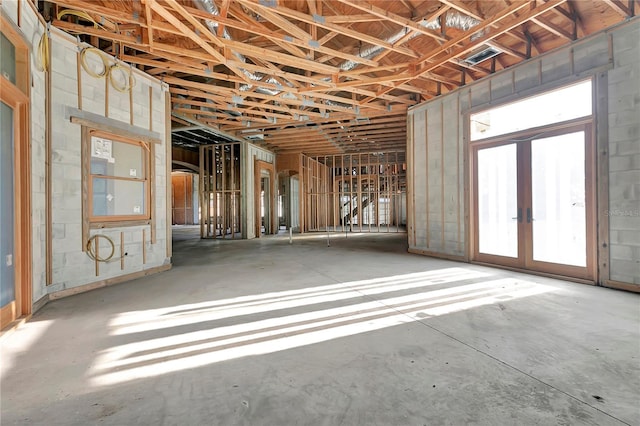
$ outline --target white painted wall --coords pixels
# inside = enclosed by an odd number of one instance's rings
[[[414,107],[409,111],[408,151],[409,209],[408,236],[410,249],[436,254],[468,258],[468,202],[465,191],[469,182],[467,171],[469,158],[466,122],[468,111],[497,105],[593,76],[608,80],[608,117],[603,119],[609,130],[604,145],[609,147],[609,215],[610,279],[640,285],[640,42],[640,18],[637,17],[616,27],[500,72],[441,97]]]
[[[46,286],[46,243],[45,128],[45,73],[37,70],[35,52],[44,29],[35,12],[27,2],[5,1],[0,6],[3,13],[19,27],[31,50],[31,142],[32,146],[31,173],[32,184],[31,199],[32,204],[33,302],[48,294],[152,268],[170,263],[167,253],[166,207],[167,163],[165,144],[165,97],[168,87],[156,79],[134,69],[136,84],[133,90],[133,126],[159,133],[163,143],[155,145],[155,206],[156,244],[149,244],[151,232],[150,225],[93,230],[90,235],[103,234],[113,238],[119,254],[120,231],[124,232],[125,250],[129,255],[125,258],[125,269],[121,270],[119,260],[100,265],[100,274],[96,276],[94,262],[81,250],[84,244],[82,240],[81,125],[71,123],[66,113],[68,107],[78,108],[77,42],[75,38],[51,27],[52,115],[52,195],[53,237],[52,246],[53,284]],[[94,78],[81,69],[82,110],[111,118],[130,125],[130,102],[128,93],[120,93],[105,84],[105,80]],[[142,229],[147,233],[146,264],[142,262]],[[105,109],[107,90],[109,102]],[[21,18],[18,24],[18,6]]]

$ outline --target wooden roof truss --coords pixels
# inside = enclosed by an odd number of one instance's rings
[[[409,106],[448,92],[480,78],[636,15],[640,0],[577,1],[573,0],[503,0],[499,1],[421,0],[384,1],[334,0],[50,0],[56,10],[71,9],[85,11],[100,25],[93,25],[69,14],[53,24],[116,56],[169,83],[175,124],[201,125],[228,137],[247,138],[277,151],[323,154],[405,148],[406,141],[406,111]],[[471,63],[465,58],[490,46],[500,53],[483,62]]]

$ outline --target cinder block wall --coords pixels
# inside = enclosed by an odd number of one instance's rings
[[[1,4],[2,11],[19,29],[30,46],[30,59],[31,89],[30,98],[32,155],[31,160],[32,247],[33,255],[33,303],[50,294],[170,264],[167,242],[171,237],[166,225],[167,215],[167,165],[165,123],[165,96],[169,87],[154,78],[133,68],[136,84],[132,91],[133,111],[131,115],[129,92],[118,92],[105,83],[105,78],[93,78],[80,67],[80,84],[78,80],[78,59],[79,47],[76,38],[51,27],[51,190],[51,205],[47,206],[45,174],[46,154],[46,74],[38,69],[39,60],[36,53],[41,36],[45,30],[36,13],[27,2],[8,1]],[[102,234],[111,237],[116,244],[116,250],[119,255],[120,232],[124,232],[124,249],[128,253],[122,270],[119,260],[101,264],[97,275],[95,264],[81,249],[87,243],[82,239],[81,126],[70,122],[68,108],[74,108],[118,121],[130,127],[157,133],[161,142],[155,145],[155,177],[152,183],[156,197],[154,206],[156,243],[150,244],[150,225],[91,230],[89,235]],[[47,286],[46,279],[47,255],[46,250],[46,207],[52,208],[52,284]],[[142,234],[144,228],[146,234],[145,263],[142,258],[143,245]]]
[[[607,226],[609,241],[600,241],[609,247],[609,260],[607,276],[600,276],[600,281],[612,280],[633,284],[640,284],[640,46],[640,18],[636,17],[618,26],[495,74],[440,97],[412,108],[408,115],[408,238],[410,251],[469,260],[469,223],[471,219],[468,196],[469,182],[468,115],[470,111],[498,105],[595,76],[605,79],[608,96],[608,111],[605,117],[596,117],[597,124],[608,127],[607,140],[601,141],[608,150],[608,205],[599,205],[597,214],[601,226]]]
[[[166,226],[167,214],[166,185],[168,185],[165,131],[165,106],[164,97],[168,88],[160,82],[138,71],[134,71],[136,82],[131,94],[114,90],[112,86],[106,84],[104,78],[93,78],[80,66],[80,86],[77,72],[78,46],[75,40],[56,31],[52,38],[52,153],[52,206],[54,230],[52,249],[53,281],[49,293],[169,264],[166,247],[168,235]],[[119,256],[120,233],[124,232],[124,250],[127,254],[122,270],[119,261],[100,263],[100,272],[96,275],[95,264],[82,250],[82,209],[81,166],[81,126],[70,122],[68,106],[160,134],[163,143],[155,145],[155,173],[153,181],[155,200],[154,211],[157,240],[153,245],[150,241],[151,225],[119,227],[104,229],[92,229],[90,234],[106,235],[114,241]],[[133,124],[131,118],[130,95],[133,103]],[[78,96],[79,87],[82,97],[79,103]]]
[[[613,40],[614,68],[608,72],[608,112],[609,134],[609,204],[608,213],[610,233],[610,279],[627,283],[640,284],[640,22],[636,19],[632,25],[627,25],[612,33]]]

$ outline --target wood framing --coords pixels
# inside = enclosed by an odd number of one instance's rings
[[[610,279],[610,243],[609,210],[609,147],[608,104],[609,100],[608,93],[608,82],[607,73],[598,73],[594,79],[594,102],[595,124],[595,159],[597,166],[596,175],[597,182],[596,186],[597,222],[597,248],[598,266],[597,281],[604,286]]]
[[[171,176],[173,152],[171,141],[171,110],[170,95],[168,91],[164,93],[165,117],[165,149],[166,163],[165,176],[167,180]],[[171,259],[172,253],[172,230],[170,218],[171,218],[171,205],[169,201],[171,198],[171,185],[166,185],[165,199],[166,205],[166,234],[167,238],[166,243],[166,256]],[[152,93],[150,90],[149,102],[150,112],[152,109]],[[149,130],[153,131],[152,126],[151,111],[150,113],[150,125]]]
[[[96,26],[68,17],[52,22],[58,28],[93,39],[106,49],[117,45],[120,58],[171,84],[173,107],[194,121],[244,140],[247,128],[262,132],[264,146],[284,152],[317,155],[404,149],[407,131],[397,128],[382,135],[364,128],[356,135],[345,123],[367,117],[373,125],[391,116],[403,124],[407,107],[452,91],[466,84],[572,41],[633,17],[636,9],[633,2],[610,0],[606,2],[528,1],[480,1],[473,3],[445,0],[417,3],[410,8],[393,1],[370,3],[352,0],[326,0],[321,8],[314,2],[267,2],[260,0],[228,0],[213,3],[221,10],[211,13],[185,0],[145,1],[143,6],[115,0],[52,0],[58,7],[85,11],[98,22],[110,22],[105,26]],[[475,64],[467,58],[488,46],[496,47],[498,55],[490,61]],[[279,131],[304,126],[307,136],[297,141],[281,137]],[[319,128],[327,124],[338,125],[332,135],[325,135]]]
[[[256,238],[260,238],[262,225],[261,202],[262,198],[261,193],[261,180],[263,176],[263,172],[267,173],[269,178],[269,195],[265,194],[265,198],[268,202],[268,211],[269,223],[265,225],[265,232],[272,234],[277,233],[278,228],[276,203],[277,185],[277,176],[274,164],[254,158],[254,192],[255,232]]]
[[[305,231],[358,232],[405,232],[407,203],[406,196],[406,160],[404,152],[399,152],[328,155],[313,157],[302,156],[302,185],[304,189],[304,208],[303,221]]]
[[[241,217],[241,192],[243,171],[241,157],[241,143],[230,143],[228,144],[208,145],[200,147],[200,205],[201,215],[200,220],[201,238],[229,238],[234,239],[241,235],[243,228]]]

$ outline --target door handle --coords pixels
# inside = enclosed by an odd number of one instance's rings
[[[527,208],[527,223],[531,223],[534,219],[533,220],[532,215],[531,208]]]
[[[517,211],[517,215],[516,217],[512,217],[513,220],[518,220],[518,222],[522,222],[522,209],[520,208],[519,207]]]

